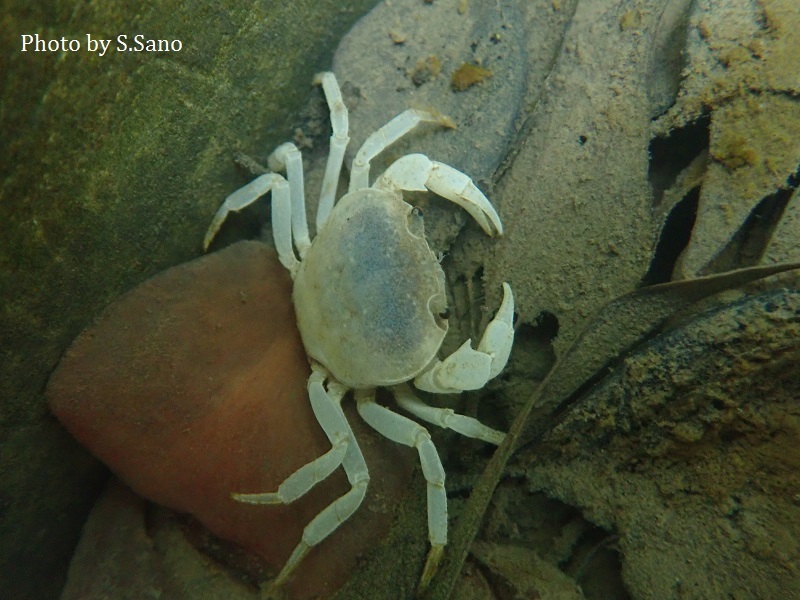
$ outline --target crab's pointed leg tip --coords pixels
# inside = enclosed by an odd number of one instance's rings
[[[418,595],[423,594],[428,587],[431,581],[436,574],[444,551],[444,545],[438,544],[431,546],[426,562],[418,587]]]
[[[454,120],[448,116],[444,115],[439,115],[439,124],[445,128],[454,130],[458,128]]]
[[[273,581],[261,587],[260,594],[260,600],[286,600],[287,596],[283,587],[282,584],[275,581]]]

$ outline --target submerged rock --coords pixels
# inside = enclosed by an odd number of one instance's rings
[[[286,506],[253,506],[233,501],[231,492],[273,492],[288,475],[331,448],[315,418],[307,398],[306,383],[310,370],[295,323],[290,278],[270,247],[256,242],[240,242],[223,250],[161,273],[125,294],[73,343],[49,382],[47,393],[51,408],[68,430],[141,496],[180,512],[191,514],[216,535],[258,555],[273,572],[282,566],[300,539],[302,530],[322,509],[349,488],[343,472],[337,472],[298,501]],[[292,586],[297,598],[331,593],[349,577],[359,556],[378,542],[388,526],[395,500],[402,495],[413,461],[413,451],[387,442],[376,444],[355,416],[353,426],[362,439],[366,437],[365,455],[375,474],[365,507],[305,559]]]

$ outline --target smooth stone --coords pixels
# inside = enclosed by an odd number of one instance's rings
[[[138,494],[166,507],[193,515],[213,533],[260,556],[273,572],[282,566],[300,538],[303,528],[327,505],[349,488],[341,469],[301,499],[287,506],[248,505],[232,500],[231,492],[273,492],[290,473],[331,448],[310,408],[305,387],[310,369],[297,331],[291,298],[291,280],[272,249],[258,242],[240,242],[225,249],[168,270],[139,285],[112,304],[70,347],[49,382],[47,393],[52,410],[70,432]],[[385,535],[396,502],[406,488],[416,454],[411,449],[392,444],[365,427],[351,409],[347,410],[373,475],[365,503],[353,517],[305,558],[290,586],[293,597],[302,598],[330,594],[345,581],[363,555]]]

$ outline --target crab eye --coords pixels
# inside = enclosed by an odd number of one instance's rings
[[[422,210],[414,206],[407,217],[408,223],[408,229],[411,234],[417,237],[424,237],[424,223]]]
[[[450,312],[448,308],[445,308],[444,310],[439,313],[439,317],[443,320],[447,320],[450,316]]]

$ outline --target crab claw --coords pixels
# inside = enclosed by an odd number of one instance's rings
[[[472,349],[472,341],[468,340],[452,354],[441,361],[437,360],[419,375],[415,378],[414,384],[419,389],[435,393],[457,393],[461,391],[479,389],[485,386],[488,381],[498,375],[506,365],[513,343],[514,334],[513,323],[514,302],[511,288],[507,283],[503,283],[504,299],[495,317],[488,325],[476,349]]]
[[[467,175],[446,164],[431,160],[423,154],[411,154],[402,157],[394,162],[376,181],[375,187],[413,191],[430,191],[461,206],[469,213],[489,236],[503,235],[503,227],[499,216],[491,203]]]

